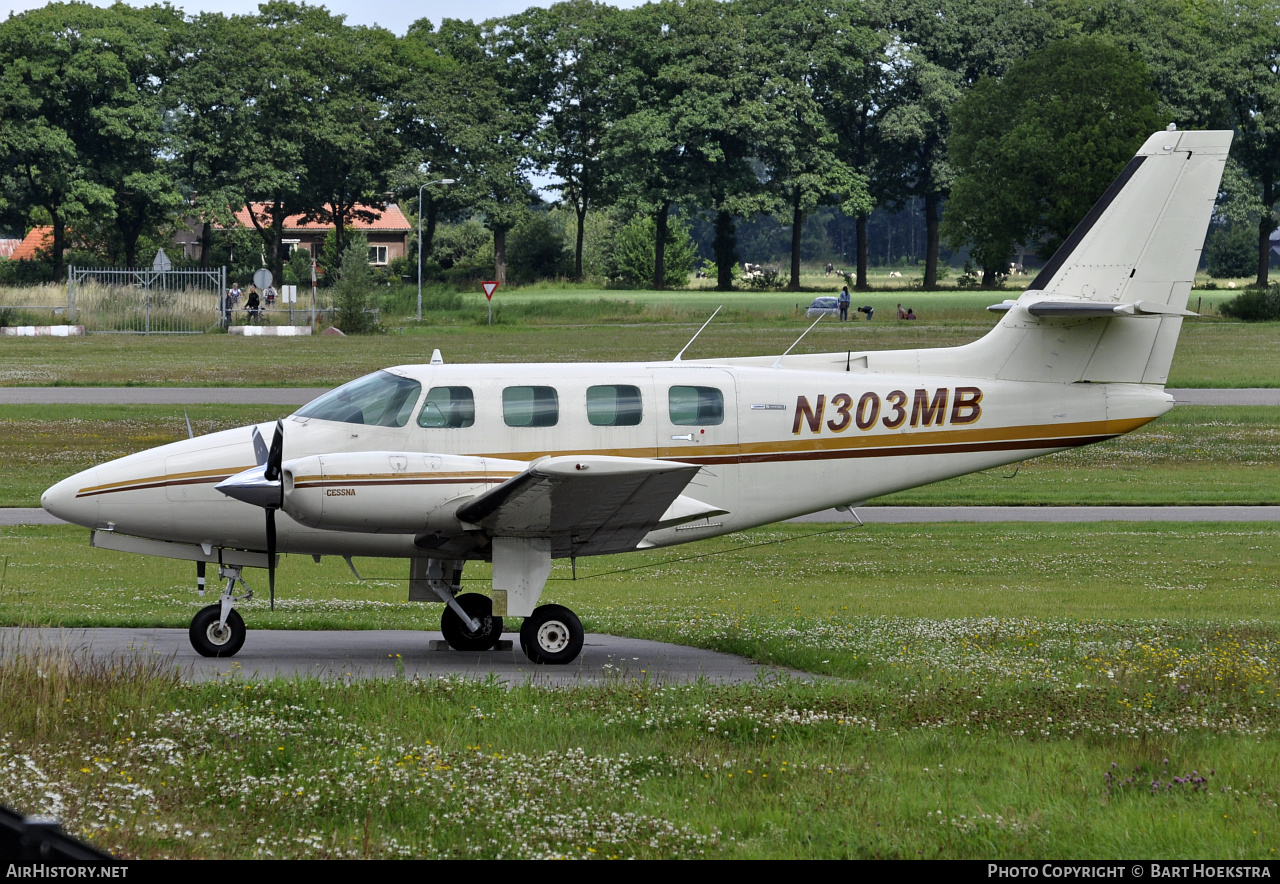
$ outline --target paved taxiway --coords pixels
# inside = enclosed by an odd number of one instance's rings
[[[532,683],[555,686],[643,681],[654,683],[686,683],[702,679],[716,683],[739,683],[784,677],[813,678],[805,673],[756,664],[734,655],[650,641],[588,633],[581,655],[568,666],[539,666],[531,663],[521,651],[517,634],[508,634],[513,646],[509,650],[467,653],[432,647],[444,643],[438,631],[387,630],[367,631],[296,631],[253,629],[251,622],[245,645],[233,659],[200,658],[191,648],[186,629],[134,628],[0,628],[0,656],[18,653],[29,655],[41,651],[110,663],[137,660],[170,672],[175,667],[184,680],[202,682],[226,678],[314,677],[327,680],[353,681],[372,678],[463,676],[482,679],[493,675],[508,684]]]

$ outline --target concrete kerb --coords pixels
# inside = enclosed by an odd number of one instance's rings
[[[313,333],[311,326],[254,326],[230,326],[227,334],[246,336],[309,336]]]
[[[85,329],[83,325],[54,325],[52,326],[12,326],[0,327],[0,335],[7,336],[40,337],[57,337],[85,336]]]

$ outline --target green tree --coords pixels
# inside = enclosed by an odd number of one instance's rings
[[[832,3],[824,43],[827,50],[819,60],[814,84],[815,96],[826,113],[828,126],[837,138],[835,149],[837,156],[851,172],[861,175],[867,181],[868,205],[855,212],[856,257],[855,288],[868,289],[868,220],[873,201],[880,202],[891,189],[885,176],[878,174],[882,148],[881,123],[891,106],[893,71],[889,56],[888,8],[886,3],[871,0],[858,4]]]
[[[797,4],[765,4],[754,29],[766,57],[772,59],[761,91],[766,114],[759,154],[766,169],[779,221],[790,224],[792,236],[789,287],[799,289],[802,232],[805,218],[823,204],[838,203],[847,214],[867,213],[872,206],[865,180],[837,156],[837,137],[828,124],[827,114],[820,100],[819,81],[832,64],[832,53],[837,50],[831,39],[839,30],[824,13],[827,3],[808,2]]]
[[[342,255],[341,265],[334,276],[333,291],[333,301],[335,309],[334,324],[346,334],[361,334],[374,330],[376,323],[370,311],[373,299],[373,283],[372,272],[368,262],[368,240],[362,232],[352,230],[346,236],[346,248]]]
[[[528,216],[513,229],[510,238],[510,270],[513,277],[520,282],[530,282],[540,279],[563,277],[571,271],[572,259],[566,247],[563,226],[556,217],[547,212],[536,212]]]
[[[1236,9],[1238,31],[1245,36],[1233,44],[1238,76],[1231,93],[1233,116],[1237,132],[1232,151],[1255,185],[1257,197],[1256,245],[1257,269],[1255,286],[1268,287],[1271,251],[1270,237],[1280,223],[1280,214],[1276,210],[1280,195],[1280,29],[1276,23],[1280,10],[1275,2],[1259,2],[1241,3]]]
[[[131,259],[139,234],[172,207],[174,188],[164,169],[165,139],[159,90],[173,66],[181,17],[170,7],[131,8],[120,4],[105,10],[79,3],[56,3],[8,18],[0,28],[0,209],[9,223],[23,228],[39,208],[53,226],[51,256],[56,276],[61,276],[68,226],[116,228]]]
[[[449,55],[429,19],[423,19],[411,25],[406,35],[398,44],[398,64],[404,73],[391,101],[391,113],[404,150],[400,166],[391,172],[391,187],[414,201],[409,216],[416,229],[410,239],[425,261],[431,257],[438,223],[469,216],[472,208],[463,175],[463,148],[470,143],[475,116],[468,80],[461,62]],[[420,186],[444,178],[456,179],[456,185]],[[422,230],[421,242],[416,241],[419,222]],[[422,219],[417,217],[420,194]]]
[[[340,270],[349,253],[345,245],[351,238],[356,231],[352,226],[343,231],[341,237],[335,228],[329,229],[319,247],[315,256],[319,269],[329,278],[336,278],[335,274]],[[360,258],[362,263],[368,263],[367,248]],[[340,242],[345,244],[340,248]]]
[[[1064,24],[1046,5],[1025,3],[1018,0],[902,0],[891,7],[887,32],[895,50],[889,64],[893,81],[887,99],[889,109],[881,118],[879,178],[890,185],[883,194],[885,203],[901,205],[914,196],[923,202],[926,228],[925,289],[937,286],[941,209],[951,187],[953,173],[948,157],[951,106],[984,75],[1000,76],[1014,60],[1064,33]]]
[[[1210,276],[1221,278],[1236,278],[1249,276],[1257,270],[1257,257],[1255,247],[1256,230],[1250,224],[1233,224],[1228,226],[1219,227],[1211,232],[1207,238],[1204,251],[1207,270]]]
[[[685,286],[698,255],[686,225],[678,220],[669,220],[664,231],[666,238],[662,252],[665,256],[661,285],[655,285],[655,256],[660,253],[656,246],[658,230],[655,218],[638,214],[615,232],[611,243],[610,258],[611,276],[629,285],[638,287],[673,288]]]
[[[305,171],[300,196],[304,219],[332,224],[337,234],[337,253],[346,253],[345,232],[356,221],[372,222],[380,214],[370,207],[383,204],[391,170],[400,162],[401,141],[389,109],[398,83],[404,79],[395,37],[383,28],[347,28],[337,16],[320,22],[329,30],[311,35],[313,57],[309,62],[323,72],[324,87],[311,101],[309,123],[303,135],[301,158]]]
[[[183,162],[197,195],[194,207],[207,222],[230,223],[229,212],[247,204],[260,207],[250,214],[250,224],[262,240],[264,256],[276,279],[281,279],[288,248],[283,242],[284,218],[316,207],[317,197],[308,191],[307,152],[311,130],[321,125],[318,116],[327,87],[327,73],[319,62],[325,58],[329,41],[344,39],[350,29],[321,7],[274,0],[260,5],[258,15],[229,17],[205,12],[192,21],[194,52],[185,61],[174,85]]]
[[[534,7],[505,21],[508,55],[521,61],[513,67],[513,86],[522,102],[529,101],[542,110],[530,146],[536,165],[555,176],[559,183],[552,185],[575,214],[574,278],[582,279],[586,213],[605,199],[603,143],[611,123],[610,86],[619,73],[613,39],[620,11],[592,0],[569,0],[545,9]]]
[[[455,194],[481,216],[493,236],[495,279],[505,283],[507,276],[506,240],[508,232],[528,214],[530,204],[538,201],[526,174],[532,166],[531,138],[537,121],[537,109],[515,88],[520,76],[510,70],[520,63],[512,54],[511,37],[502,19],[480,25],[446,18],[435,35],[422,29],[416,34],[450,62],[442,70],[441,86],[449,95],[448,104],[465,109],[465,124],[461,119],[448,135],[453,167],[459,181]]]
[[[691,0],[687,3],[661,2],[631,10],[620,18],[616,51],[623,64],[613,92],[615,122],[604,143],[608,186],[615,200],[652,218],[655,226],[652,285],[660,289],[667,284],[665,251],[671,239],[667,229],[672,208],[681,207],[687,211],[706,206],[718,213],[734,213],[736,199],[758,183],[752,172],[750,150],[759,120],[758,85],[749,60],[743,58],[733,7],[708,0]],[[733,249],[719,248],[722,258]]]
[[[1242,191],[1234,194],[1233,225],[1246,222],[1242,207],[1248,204],[1255,233],[1256,284],[1265,286],[1269,281],[1270,236],[1280,221],[1275,205],[1280,198],[1280,29],[1276,25],[1280,12],[1275,0],[1245,0],[1228,4],[1205,0],[1148,0],[1142,3],[1107,0],[1098,4],[1071,3],[1066,8],[1087,32],[1100,34],[1140,55],[1147,63],[1168,116],[1182,128],[1234,128],[1237,134],[1232,146],[1232,161],[1248,174],[1237,183],[1247,183],[1252,192],[1246,200]]]
[[[1080,37],[1054,42],[1012,64],[1002,78],[984,77],[951,109],[950,159],[956,174],[941,231],[955,248],[972,243],[972,256],[983,269],[983,286],[994,286],[996,274],[1004,271],[1016,244],[1035,245],[1044,259],[1053,253],[1150,134],[1164,124],[1148,70],[1139,57],[1096,37]]]
[[[714,214],[712,251],[719,291],[733,289],[733,274],[738,262],[736,217],[753,215],[771,208],[774,203],[767,182],[761,177],[758,157],[769,136],[768,109],[763,100],[768,76],[774,62],[769,44],[757,39],[756,30],[760,9],[741,2],[732,4],[711,4],[688,9],[682,27],[686,43],[685,103],[702,114],[689,140],[701,145],[702,207]],[[683,114],[682,123],[694,119]]]

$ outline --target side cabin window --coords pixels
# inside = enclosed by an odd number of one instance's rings
[[[372,426],[401,427],[406,425],[421,390],[419,382],[393,374],[384,370],[366,376],[339,387],[310,403],[294,414],[300,417]]]
[[[724,397],[722,391],[716,388],[696,386],[672,386],[669,391],[669,412],[671,422],[676,425],[689,426],[711,426],[723,424],[724,419]]]
[[[638,426],[642,419],[642,402],[639,388],[631,385],[598,385],[588,387],[586,394],[586,406],[589,423],[594,426]]]
[[[475,421],[475,404],[472,389],[465,386],[443,386],[431,388],[428,392],[424,405],[418,416],[418,426],[425,428],[464,428],[472,426]]]
[[[503,389],[503,414],[506,425],[512,427],[554,427],[558,421],[558,396],[555,388],[540,386],[516,386]]]

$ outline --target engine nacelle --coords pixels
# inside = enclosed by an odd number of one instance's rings
[[[324,454],[291,460],[282,463],[283,511],[296,521],[310,528],[375,533],[416,534],[426,530],[450,532],[464,530],[455,515],[458,507],[522,471],[528,465],[518,461],[468,456],[383,451]]]

